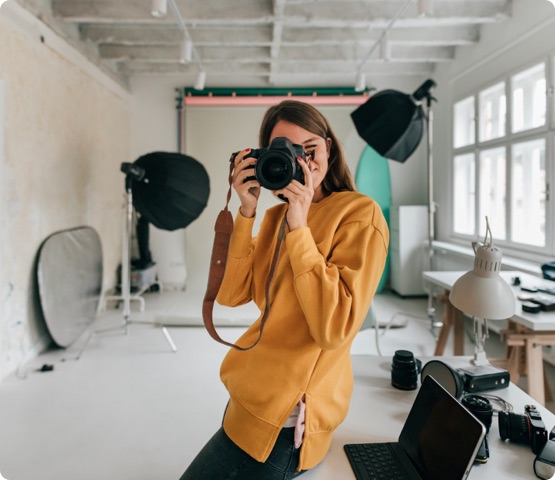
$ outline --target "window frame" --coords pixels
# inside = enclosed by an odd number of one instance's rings
[[[487,150],[503,147],[506,153],[505,176],[506,198],[505,202],[506,230],[506,240],[501,240],[495,237],[495,230],[492,226],[493,241],[502,248],[504,253],[520,258],[527,259],[540,257],[551,257],[555,255],[555,212],[553,198],[555,194],[555,97],[554,93],[555,75],[555,52],[522,64],[482,84],[477,85],[470,90],[452,99],[450,112],[452,121],[450,145],[450,205],[451,219],[449,229],[451,239],[459,243],[466,243],[483,239],[485,232],[480,231],[480,161],[481,153]],[[546,212],[545,239],[545,246],[536,246],[520,243],[512,240],[512,163],[513,145],[537,139],[545,139]],[[517,132],[512,132],[513,100],[512,79],[519,74],[542,63],[544,64],[546,91],[546,102],[545,125]],[[470,153],[474,154],[474,209],[475,234],[455,233],[455,200],[454,196],[456,179],[454,165],[455,157]],[[506,103],[505,132],[504,136],[484,141],[480,141],[480,94],[500,83],[504,81]],[[455,104],[470,98],[474,98],[474,143],[460,147],[454,147],[455,131]]]

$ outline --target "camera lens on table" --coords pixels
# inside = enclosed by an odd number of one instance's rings
[[[467,408],[477,419],[483,423],[486,429],[486,435],[481,444],[476,457],[477,462],[485,463],[489,457],[489,449],[487,437],[487,432],[488,434],[492,423],[493,413],[493,407],[490,401],[485,397],[477,395],[466,395],[461,400],[461,404]]]
[[[403,390],[415,390],[418,385],[418,377],[421,366],[421,362],[415,358],[412,352],[405,350],[397,350],[392,360],[391,373],[391,384],[396,388]]]

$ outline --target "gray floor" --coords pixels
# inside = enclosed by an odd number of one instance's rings
[[[0,383],[0,473],[8,480],[140,480],[177,479],[201,446],[219,426],[226,401],[226,394],[218,378],[219,365],[227,349],[211,340],[202,327],[172,327],[168,330],[179,351],[172,353],[160,329],[152,325],[132,324],[125,336],[119,330],[94,336],[78,361],[74,359],[79,352],[82,340],[67,350],[52,350],[20,368],[18,372]],[[353,343],[352,353],[391,356],[398,349],[409,349],[417,355],[433,355],[435,344],[426,312],[426,299],[403,300],[389,293],[381,293],[374,301],[374,312],[379,322],[392,328],[381,328],[377,340],[374,328],[364,328]],[[145,313],[133,312],[132,320],[146,322],[165,317],[177,324],[176,309],[181,297],[179,292],[147,293]],[[121,311],[113,309],[103,313],[94,325],[95,329],[118,326],[122,320]],[[493,333],[487,343],[488,356],[493,357],[503,353],[503,346]],[[232,342],[243,332],[243,327],[220,328],[221,335]],[[54,365],[54,370],[46,373],[36,371],[44,364]],[[464,353],[473,354],[470,340]],[[195,317],[194,312],[186,312],[186,318]]]

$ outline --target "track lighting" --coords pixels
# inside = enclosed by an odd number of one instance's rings
[[[158,18],[163,17],[165,17],[167,13],[167,0],[152,0],[151,3],[151,15]]]
[[[206,72],[203,70],[199,70],[194,86],[195,90],[204,90],[206,78]]]
[[[359,70],[356,77],[355,86],[355,91],[359,92],[363,92],[366,88],[366,74]]]
[[[193,47],[193,43],[191,39],[187,38],[183,38],[181,45],[180,54],[180,62],[183,63],[190,63],[192,60]]]
[[[380,44],[380,57],[383,61],[387,62],[390,61],[391,57],[391,53],[390,44],[388,39],[388,35],[385,35],[382,40]]]
[[[421,16],[433,16],[434,12],[434,4],[433,0],[418,0],[418,15]]]

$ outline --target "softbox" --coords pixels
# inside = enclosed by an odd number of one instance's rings
[[[383,156],[392,160],[403,162],[410,156],[419,145],[425,129],[425,114],[420,104],[416,103],[412,96],[395,90],[384,90],[374,95],[367,101],[350,114],[352,118],[358,133],[371,147]]]
[[[133,199],[133,205],[144,219],[158,228],[171,231],[186,227],[200,215],[206,206],[210,191],[209,177],[203,165],[193,158],[184,154],[165,152],[152,152],[137,159],[133,164],[145,170],[144,178],[138,180],[134,179],[131,184]]]

